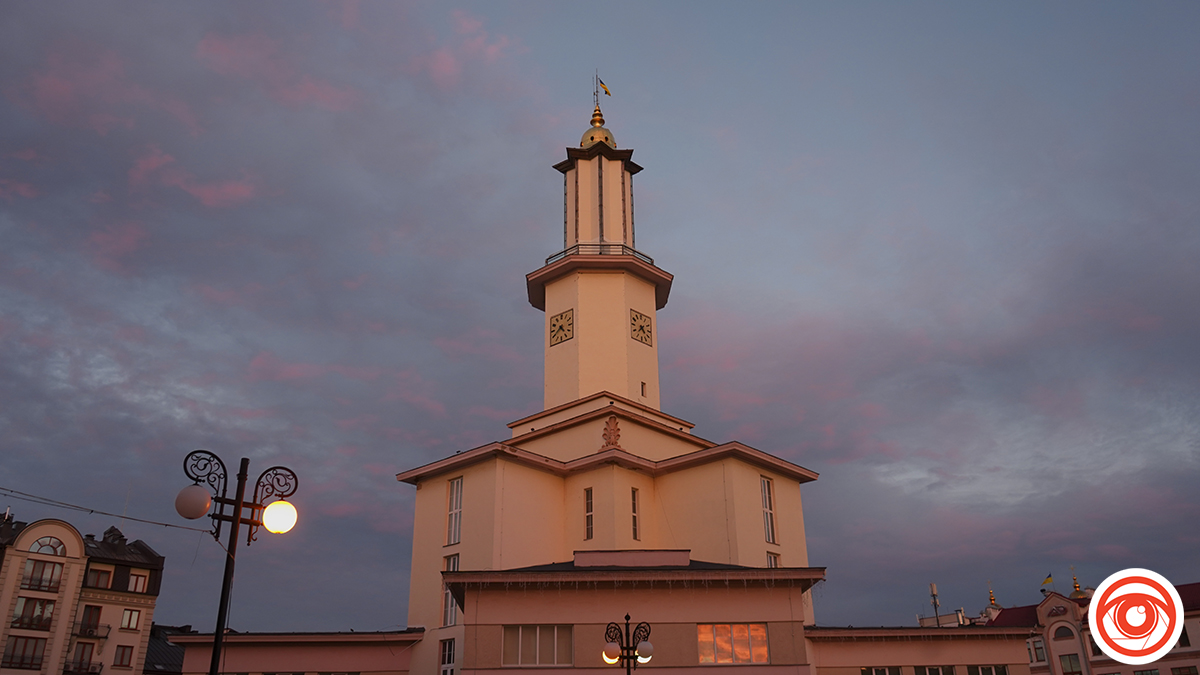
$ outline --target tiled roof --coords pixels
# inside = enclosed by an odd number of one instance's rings
[[[1006,608],[1002,609],[996,617],[986,623],[987,626],[999,627],[1033,627],[1038,625],[1038,617],[1037,610],[1040,605],[1029,605],[1029,606]]]

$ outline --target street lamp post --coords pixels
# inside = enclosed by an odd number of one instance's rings
[[[285,533],[295,525],[297,510],[285,499],[296,492],[298,479],[292,470],[281,466],[268,467],[258,478],[251,501],[245,502],[246,481],[248,476],[249,458],[241,458],[234,499],[227,499],[227,470],[222,460],[212,452],[196,449],[184,458],[184,472],[195,483],[180,490],[176,500],[176,508],[180,515],[189,519],[198,519],[208,514],[213,522],[212,534],[219,544],[223,521],[230,523],[226,560],[213,644],[209,675],[219,675],[221,654],[229,604],[240,528],[244,522],[248,527],[246,545],[255,541],[258,529],[265,526],[272,533]],[[209,514],[213,501],[220,507]],[[249,516],[242,513],[246,507],[251,509]],[[265,504],[271,497],[277,500]],[[227,506],[232,508],[226,513]]]
[[[653,655],[653,645],[648,641],[651,631],[650,624],[641,621],[630,633],[630,615],[626,614],[624,627],[615,622],[610,622],[606,628],[605,637],[607,643],[602,654],[604,661],[610,665],[620,663],[625,667],[627,675],[631,675],[632,671],[639,663],[644,664],[650,661]]]

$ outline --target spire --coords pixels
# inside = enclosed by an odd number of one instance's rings
[[[591,122],[592,127],[603,127],[605,123],[601,110],[598,104],[595,107]]]
[[[994,594],[993,590],[989,587],[989,606],[998,606]]]
[[[583,134],[580,145],[581,148],[587,148],[597,143],[604,143],[615,150],[616,146],[612,133],[608,129],[604,127],[605,121],[598,103],[594,109],[590,124],[590,128]]]

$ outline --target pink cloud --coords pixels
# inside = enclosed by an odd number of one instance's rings
[[[300,363],[287,363],[269,352],[264,351],[255,356],[251,361],[248,368],[251,381],[290,381],[315,378],[323,374],[326,369],[323,365]]]
[[[178,187],[197,199],[205,206],[218,208],[233,206],[249,200],[255,196],[257,189],[255,183],[245,171],[241,180],[220,180],[206,183],[197,181],[193,175],[185,171],[175,169],[163,172],[162,183],[168,186]]]
[[[516,44],[506,36],[502,35],[492,38],[484,28],[483,21],[462,10],[455,10],[450,17],[457,37],[453,44],[442,45],[416,58],[410,65],[413,70],[424,73],[437,88],[443,91],[455,89],[460,83],[466,69],[480,65],[491,65],[502,59]]]
[[[102,136],[116,128],[132,128],[135,124],[135,113],[146,108],[161,110],[174,117],[190,130],[193,135],[201,131],[198,120],[186,103],[151,91],[129,80],[123,60],[112,50],[100,50],[76,43],[59,46],[47,56],[46,64],[15,91],[18,101],[53,123],[91,129]]]
[[[39,192],[32,184],[24,182],[14,181],[6,179],[0,179],[0,197],[8,201],[12,201],[14,195],[26,198],[33,198],[38,196]]]
[[[160,168],[175,161],[171,155],[166,154],[156,145],[150,145],[145,153],[136,159],[133,166],[129,171],[128,176],[130,186],[139,186],[146,182],[148,175]]]
[[[276,41],[262,34],[250,34],[225,36],[209,33],[198,43],[196,56],[212,70],[222,75],[249,80],[259,85],[276,101],[294,107],[309,104],[335,111],[343,111],[352,108],[361,98],[360,93],[351,87],[339,87],[331,83],[300,72],[282,53]]]
[[[199,200],[203,205],[216,208],[233,206],[253,198],[257,192],[256,184],[244,170],[242,179],[231,179],[202,182],[189,172],[180,168],[168,166],[175,163],[174,157],[165,153],[156,145],[150,145],[143,154],[136,158],[128,174],[130,187],[140,187],[146,185],[152,177],[156,176],[162,185],[179,188]]]
[[[482,328],[475,328],[469,333],[453,338],[437,337],[433,342],[448,356],[459,358],[466,356],[482,356],[494,361],[513,362],[520,362],[522,357],[513,349],[504,345],[496,331]]]
[[[112,225],[92,234],[89,240],[93,261],[100,268],[122,274],[128,273],[128,269],[122,260],[142,248],[149,235],[141,224],[136,222],[129,222],[118,225]]]

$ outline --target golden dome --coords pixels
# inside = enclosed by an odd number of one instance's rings
[[[615,141],[610,131],[603,126],[605,122],[599,106],[597,105],[594,111],[591,122],[592,127],[583,134],[580,145],[583,148],[587,148],[599,142],[603,142],[616,149]]]

